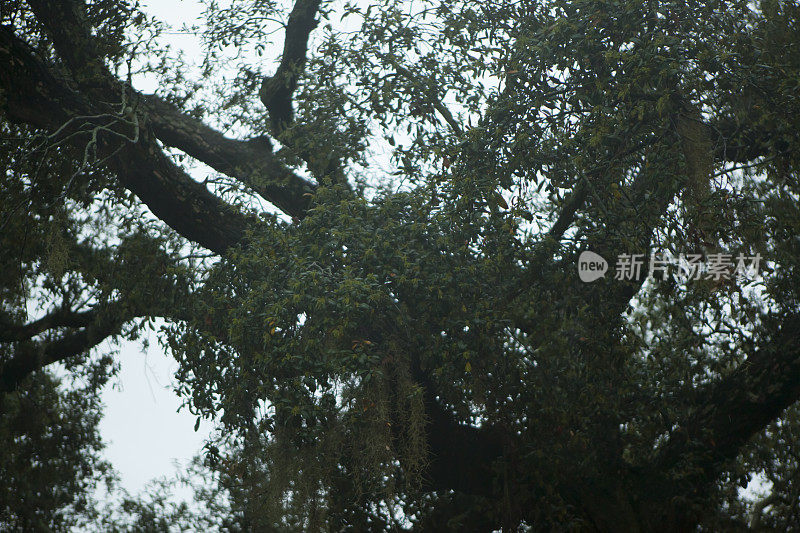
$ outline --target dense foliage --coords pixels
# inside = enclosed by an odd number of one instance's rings
[[[204,530],[247,531],[550,531],[786,530],[799,527],[800,269],[800,139],[800,6],[790,1],[521,0],[324,3],[317,0],[207,2],[199,29],[206,54],[193,65],[166,46],[165,26],[128,1],[3,2],[0,12],[0,100],[2,140],[0,363],[0,471],[4,480],[0,526],[64,530],[76,524],[114,531]],[[191,479],[200,485],[192,507],[169,503],[163,485],[141,500],[126,496],[119,508],[95,508],[89,493],[108,468],[98,458],[97,395],[113,370],[113,359],[92,350],[105,339],[134,338],[163,318],[158,338],[178,362],[177,390],[192,413],[218,422]],[[728,254],[730,275],[656,268],[660,255]],[[587,250],[608,259],[610,272],[592,283],[579,280],[579,255]],[[615,277],[616,261],[625,254],[643,254],[640,274]],[[761,258],[758,268],[733,272],[738,257]],[[81,378],[81,385],[60,386],[56,375]],[[140,89],[156,79],[154,95]]]

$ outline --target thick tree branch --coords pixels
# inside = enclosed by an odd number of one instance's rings
[[[283,54],[274,76],[264,76],[258,95],[269,113],[272,135],[281,142],[293,149],[300,158],[306,162],[311,173],[319,180],[329,180],[338,184],[346,185],[347,181],[341,160],[331,149],[305,146],[302,129],[294,126],[293,96],[305,67],[310,33],[318,24],[317,18],[321,0],[296,0],[286,26]]]
[[[317,25],[316,17],[321,3],[320,0],[297,0],[290,14],[286,29],[282,58],[274,76],[264,78],[259,93],[260,98],[269,112],[272,125],[273,133],[278,137],[293,120],[292,96],[297,87],[299,77],[302,73],[305,66],[309,36],[311,32]]]
[[[27,0],[37,19],[45,28],[59,56],[65,63],[79,85],[107,85],[110,81],[101,53],[97,50],[96,42],[91,36],[91,29],[86,18],[86,7],[83,0],[63,0],[56,2],[45,0]]]
[[[230,139],[202,122],[183,113],[171,104],[154,95],[145,97],[144,102],[154,133],[165,145],[177,148],[222,173],[237,179],[290,216],[302,218],[309,206],[311,193],[316,189],[316,185],[294,173],[274,157],[270,141],[265,137],[252,139],[245,141]]]
[[[414,379],[423,389],[424,406],[428,421],[426,428],[426,438],[429,455],[429,460],[425,474],[425,485],[428,490],[441,491],[455,491],[464,494],[490,497],[496,493],[494,464],[503,456],[504,446],[504,434],[497,428],[487,426],[479,428],[462,424],[442,405],[435,393],[435,385],[418,365],[413,370]]]
[[[689,478],[707,482],[712,482],[721,465],[735,457],[742,445],[780,415],[783,410],[800,399],[800,316],[792,315],[782,320],[780,324],[771,326],[772,330],[761,347],[749,356],[743,364],[728,376],[697,390],[698,405],[691,414],[679,422],[676,430],[672,432],[666,443],[659,448],[654,466],[658,471],[684,471]]]
[[[123,324],[135,316],[122,314],[115,309],[111,309],[95,315],[95,319],[87,326],[74,332],[66,334],[56,340],[49,342],[33,342],[27,341],[20,343],[12,353],[11,357],[0,366],[0,392],[8,392],[14,390],[24,378],[33,372],[46,366],[86,352],[107,338],[119,332]]]
[[[154,95],[146,97],[121,84],[106,68],[99,53],[95,49],[82,2],[74,0],[54,3],[35,0],[31,2],[38,19],[47,29],[59,54],[63,58],[79,84],[92,93],[98,93],[107,98],[123,91],[134,93],[130,100],[143,103],[156,136],[166,145],[178,148],[222,173],[236,178],[291,216],[302,217],[309,204],[308,192],[313,192],[314,185],[289,170],[273,156],[271,144],[266,140],[239,141],[228,138],[204,124],[199,120],[186,115],[170,104]]]
[[[0,342],[11,342],[28,340],[34,336],[50,329],[61,327],[69,327],[76,328],[88,326],[96,317],[96,312],[92,310],[79,312],[68,309],[58,309],[50,313],[39,319],[24,325],[8,324],[0,324]]]
[[[579,209],[583,206],[588,194],[589,188],[585,180],[581,180],[571,192],[563,208],[547,235],[549,239],[557,240],[561,238],[572,223]]]
[[[429,464],[425,472],[428,489],[440,491],[452,490],[465,494],[491,497],[496,494],[498,483],[493,466],[503,455],[503,441],[501,433],[494,428],[488,427],[477,428],[458,423],[430,394],[426,401],[426,413],[429,418],[427,429],[427,442],[429,449]]]
[[[155,215],[185,237],[217,253],[225,253],[229,248],[242,242],[249,222],[241,213],[212,194],[202,185],[196,182],[181,169],[169,160],[155,144],[153,139],[145,138],[143,142],[128,147],[118,154],[114,167],[126,187],[133,192],[152,210]]]
[[[166,156],[155,141],[146,124],[142,124],[138,142],[125,141],[102,130],[96,138],[98,156],[116,173],[125,187],[132,191],[152,210],[155,215],[185,237],[218,253],[222,253],[243,239],[245,230],[249,223],[241,213],[212,194],[202,185],[196,182]],[[14,35],[10,28],[0,28],[0,84],[4,114],[12,121],[23,122],[40,129],[55,131],[77,117],[91,122],[91,117],[106,116],[108,110],[95,108],[86,98],[71,90],[67,84],[53,76],[32,49]],[[90,140],[85,136],[72,136],[70,143],[83,152]]]

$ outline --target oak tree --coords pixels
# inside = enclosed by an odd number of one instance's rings
[[[101,0],[4,0],[0,8],[0,112],[2,132],[0,366],[0,439],[16,413],[10,399],[53,389],[51,366],[94,376],[95,392],[109,363],[95,349],[106,339],[134,338],[151,325],[178,364],[177,389],[195,415],[216,420],[220,429],[206,447],[206,465],[218,489],[205,493],[223,529],[257,531],[503,530],[662,531],[798,527],[798,399],[800,395],[800,180],[800,7],[792,1],[500,0],[322,2],[318,0],[208,2],[199,28],[205,54],[193,64],[164,45],[165,27],[133,2]],[[607,259],[609,272],[593,282],[581,282],[578,262],[585,250]],[[698,253],[710,268],[690,274],[656,260]],[[641,260],[639,270],[615,275],[616,259]],[[755,478],[766,496],[753,502],[741,492]],[[738,258],[761,258],[760,271],[736,269]],[[140,88],[155,78],[159,88],[150,94]],[[65,433],[81,423],[61,417]],[[4,453],[24,443],[9,436]]]

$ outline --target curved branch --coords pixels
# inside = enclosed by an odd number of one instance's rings
[[[180,149],[218,171],[239,180],[292,217],[302,217],[309,206],[309,194],[316,188],[313,184],[294,173],[275,158],[269,141],[265,139],[242,141],[230,139],[196,119],[185,114],[172,105],[156,96],[145,96],[122,84],[109,72],[95,47],[82,3],[72,0],[61,2],[46,2],[35,0],[32,4],[37,18],[46,28],[59,54],[65,61],[79,85],[90,94],[101,94],[104,99],[111,101],[119,99],[118,94],[125,92],[133,93],[131,100],[140,104],[147,111],[155,136],[165,144]],[[287,36],[287,50],[279,72],[295,69],[300,52],[305,58],[305,48],[296,51],[297,45],[288,46],[300,38]],[[294,11],[289,27],[299,26]],[[296,86],[296,77],[291,90]]]
[[[292,96],[297,87],[299,77],[305,66],[309,35],[317,24],[316,16],[321,4],[320,0],[297,0],[290,14],[286,29],[286,33],[282,58],[274,76],[264,78],[259,92],[259,97],[269,112],[273,133],[278,137],[293,120]]]
[[[723,462],[733,459],[745,443],[779,416],[786,408],[800,399],[800,314],[786,317],[779,325],[772,325],[773,330],[762,347],[749,356],[743,364],[728,376],[699,389],[696,396],[701,399],[694,411],[678,423],[678,427],[658,450],[654,468],[663,471],[677,470],[688,462],[692,467],[689,475],[707,481],[712,480]]]
[[[299,79],[304,71],[310,33],[319,24],[316,18],[321,4],[321,0],[296,0],[286,26],[284,47],[280,63],[274,75],[264,77],[259,92],[259,97],[269,113],[271,132],[275,138],[294,149],[299,157],[306,162],[311,173],[319,180],[328,179],[338,184],[347,185],[346,176],[340,159],[331,149],[323,150],[321,155],[319,148],[310,148],[303,146],[301,129],[294,128],[293,94],[297,88]]]

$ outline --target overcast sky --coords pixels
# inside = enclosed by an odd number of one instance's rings
[[[134,494],[142,489],[148,480],[166,475],[171,476],[176,472],[172,462],[177,460],[183,465],[200,450],[210,428],[210,424],[201,424],[198,432],[194,432],[195,418],[186,410],[177,413],[180,402],[171,385],[177,364],[171,357],[164,353],[154,338],[147,351],[143,353],[140,344],[131,342],[125,343],[118,358],[121,364],[119,378],[107,386],[103,393],[106,409],[100,428],[101,434],[107,443],[106,455],[120,475],[123,487]]]

